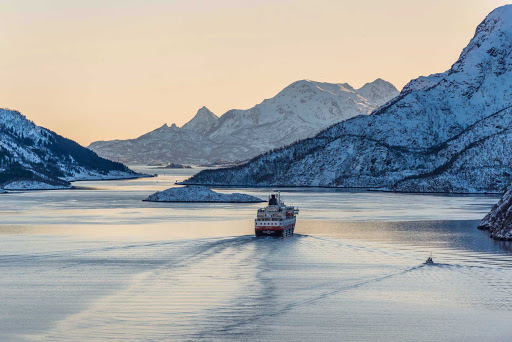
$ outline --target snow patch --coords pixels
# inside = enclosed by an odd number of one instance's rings
[[[312,138],[300,141],[287,147],[262,154],[246,164],[232,168],[202,171],[183,183],[190,184],[244,186],[310,186],[383,188],[404,192],[427,192],[466,193],[503,192],[512,182],[512,37],[512,4],[494,10],[479,26],[473,38],[450,69],[445,72],[418,78],[410,82],[399,95],[368,115],[361,115],[341,122],[323,131]],[[324,87],[330,94],[349,91],[348,86],[328,87],[318,83],[316,88],[306,80],[294,85],[295,93],[310,94],[316,89]],[[289,89],[283,96],[293,98]],[[365,86],[368,93],[372,94],[372,86]]]
[[[21,181],[14,181],[5,185],[3,189],[12,190],[50,190],[63,189],[67,189],[71,188],[71,185],[55,185],[39,181],[29,180],[23,180]]]
[[[312,136],[335,123],[360,115],[368,115],[375,109],[398,95],[398,90],[388,82],[379,79],[365,85],[358,90],[345,83],[327,83],[303,80],[292,83],[272,98],[267,99],[251,108],[244,110],[232,109],[219,118],[205,107],[201,108],[193,119],[180,128],[165,125],[135,139],[120,141],[99,141],[93,143],[88,147],[102,156],[114,160],[120,160],[126,163],[143,163],[148,164],[159,162],[166,164],[170,162],[185,164],[209,164],[219,160],[236,161],[247,160],[269,150],[278,148]]]
[[[202,186],[198,186],[188,185],[189,186],[170,188],[161,192],[156,192],[143,201],[160,202],[207,202],[230,203],[254,203],[265,202],[259,198],[245,194],[237,193],[227,194],[217,193],[206,187]]]

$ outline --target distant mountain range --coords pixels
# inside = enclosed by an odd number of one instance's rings
[[[263,152],[290,144],[298,140],[313,136],[323,129],[341,121],[362,114],[367,114],[398,95],[398,91],[391,83],[378,79],[356,90],[348,84],[338,84],[324,83],[305,80],[295,82],[285,88],[274,97],[246,110],[230,110],[219,118],[205,107],[201,108],[193,119],[180,128],[175,125],[165,125],[135,139],[106,141],[96,141],[88,147],[103,157],[128,163],[175,163],[196,164],[213,163],[220,160],[231,161],[247,160]]]
[[[38,126],[16,111],[5,109],[0,109],[0,188],[11,189],[49,189],[70,187],[69,181],[79,180],[133,178],[139,176],[122,164],[98,157],[95,153],[71,140],[65,138],[47,129]]]
[[[473,38],[450,69],[445,72],[415,79],[405,86],[400,95],[369,115],[363,115],[344,121],[325,130],[314,137],[281,149],[263,154],[243,165],[227,169],[203,171],[184,183],[194,184],[260,186],[276,185],[295,186],[366,187],[409,192],[502,192],[512,181],[512,5],[506,5],[495,10],[479,25]]]

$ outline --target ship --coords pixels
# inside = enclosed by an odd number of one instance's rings
[[[285,237],[293,235],[296,221],[296,216],[299,212],[299,209],[292,206],[286,206],[281,200],[280,193],[270,195],[268,205],[264,208],[258,209],[255,221],[255,233],[256,237],[266,237],[270,236],[275,237]]]

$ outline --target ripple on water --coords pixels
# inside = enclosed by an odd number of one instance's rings
[[[482,337],[481,325],[474,322],[492,312],[507,312],[502,318],[510,318],[511,307],[509,299],[495,300],[511,294],[512,278],[507,271],[510,257],[496,257],[492,265],[485,266],[491,255],[472,253],[457,255],[457,251],[438,249],[435,253],[440,259],[451,254],[450,262],[434,265],[421,264],[424,254],[408,247],[402,249],[383,244],[299,235],[289,239],[256,239],[251,236],[222,239],[206,239],[175,243],[131,244],[124,246],[84,250],[80,252],[48,256],[87,263],[93,260],[140,260],[138,267],[147,269],[131,277],[128,286],[120,288],[110,295],[99,299],[80,312],[62,319],[52,329],[30,336],[35,340],[83,340],[84,335],[89,340],[165,340],[172,336],[172,340],[276,340],[286,339],[303,340],[314,335],[328,340],[341,336],[352,336],[355,340],[381,336],[386,331],[390,339],[439,338],[460,329]],[[424,334],[408,329],[397,332],[397,324],[418,325],[411,317],[421,318],[426,326],[437,328]],[[494,334],[499,335],[506,326],[496,328]],[[467,321],[459,319],[461,312]]]

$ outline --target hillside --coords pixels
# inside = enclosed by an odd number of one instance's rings
[[[413,80],[401,91],[400,95],[367,116],[360,116],[344,121],[325,130],[314,137],[281,149],[258,156],[248,163],[234,168],[201,172],[186,182],[190,184],[264,186],[271,185],[349,187],[371,187],[397,191],[418,192],[502,192],[511,183],[512,165],[512,30],[512,6],[508,5],[494,10],[478,27],[474,37],[462,52],[459,58],[448,71]]]
[[[203,164],[216,162],[220,160],[229,161],[246,160],[266,151],[284,146],[298,140],[313,136],[321,130],[345,119],[368,113],[399,94],[396,88],[388,82],[379,79],[365,85],[357,90],[347,84],[338,84],[324,83],[305,80],[294,82],[273,97],[247,110],[230,110],[219,118],[205,107],[201,108],[193,119],[180,128],[175,125],[161,127],[135,139],[93,142],[89,147],[103,157],[124,162],[151,164],[156,162],[169,163]]]
[[[5,109],[0,109],[0,188],[15,189],[43,189],[69,187],[71,181],[79,180],[132,178],[140,176],[122,164],[110,161],[99,157],[93,152],[71,140],[65,138],[47,129],[38,126],[16,111]]]

